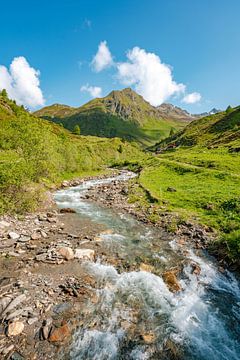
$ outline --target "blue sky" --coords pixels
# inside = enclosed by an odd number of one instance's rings
[[[198,0],[103,0],[19,1],[13,0],[9,2],[1,2],[0,62],[3,77],[0,72],[0,87],[9,83],[13,76],[16,83],[10,91],[22,101],[31,105],[31,100],[27,99],[33,89],[34,96],[40,96],[39,91],[31,87],[39,87],[35,82],[36,78],[40,78],[40,90],[45,98],[45,104],[62,103],[78,106],[91,99],[89,92],[79,90],[84,86],[100,87],[103,96],[113,89],[122,89],[128,84],[133,88],[140,90],[144,96],[154,104],[162,101],[161,88],[165,89],[164,101],[176,104],[194,113],[205,111],[213,107],[224,108],[240,104],[240,28],[239,23],[240,1],[236,0]],[[90,64],[102,41],[107,41],[107,45],[113,62],[98,72]],[[28,74],[25,63],[15,60],[11,74],[10,65],[16,57],[24,57],[28,65],[41,72],[32,76],[28,87],[28,75],[22,80],[14,72],[23,70],[22,74]],[[201,95],[201,100],[194,103],[182,102],[185,97],[195,92]],[[134,60],[127,58],[127,51],[131,52],[134,47],[139,47]],[[170,79],[161,79],[161,70],[171,69]],[[134,74],[134,78],[121,72],[126,68]],[[26,88],[25,95],[21,94],[21,86]],[[168,91],[172,85],[176,84],[176,90]],[[151,90],[152,78],[156,82],[155,86]],[[154,76],[155,66],[160,72]],[[155,55],[151,62],[150,53]],[[162,85],[168,80],[167,88]],[[184,91],[179,84],[185,84]],[[161,91],[150,94],[156,89]],[[145,68],[140,67],[146,61]],[[163,68],[167,64],[172,68]]]

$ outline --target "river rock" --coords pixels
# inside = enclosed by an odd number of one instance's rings
[[[193,263],[191,264],[192,268],[192,273],[196,275],[200,275],[201,271],[201,268],[198,264],[194,263]]]
[[[17,309],[19,310],[16,310],[8,315],[6,318],[6,320],[10,320],[20,316],[23,312],[25,310],[21,309]]]
[[[15,321],[11,323],[8,326],[8,330],[7,332],[8,336],[15,336],[19,335],[23,332],[24,328],[24,323],[20,321]]]
[[[50,330],[48,325],[45,325],[41,328],[40,333],[40,338],[44,340],[47,340],[49,336]]]
[[[164,281],[168,287],[171,292],[177,292],[182,290],[181,286],[180,285],[176,276],[177,275],[179,271],[177,270],[171,270],[164,272],[162,275]]]
[[[21,236],[18,240],[18,241],[23,243],[26,242],[30,241],[31,240],[30,236],[21,235]]]
[[[75,252],[75,258],[82,260],[88,260],[92,261],[94,260],[95,252],[94,250],[90,249],[76,249]]]
[[[73,209],[69,208],[62,208],[61,210],[60,208],[60,213],[75,213],[77,212]]]
[[[69,181],[63,181],[61,185],[63,186],[61,187],[66,187],[70,186],[70,185]]]
[[[14,344],[12,344],[2,350],[1,353],[4,357],[5,356],[9,353],[12,352],[13,348],[14,350]]]
[[[1,316],[3,316],[19,305],[21,303],[26,300],[26,296],[25,294],[21,294],[16,297],[16,298],[11,301],[10,302],[1,314]]]
[[[29,318],[27,322],[28,322],[29,325],[33,325],[34,323],[38,321],[38,317],[32,317],[30,318]]]
[[[69,247],[62,247],[58,249],[58,253],[66,260],[70,260],[74,259],[74,254],[73,250]]]
[[[49,341],[52,342],[62,342],[67,339],[70,335],[71,334],[70,327],[69,328],[68,324],[65,324],[58,328],[55,328],[51,333],[49,337]]]
[[[14,232],[9,232],[8,235],[10,239],[15,240],[19,239],[20,237],[20,235],[18,233]]]
[[[6,221],[2,220],[1,222],[0,220],[0,228],[1,230],[7,228],[8,226],[9,228],[11,224]]]
[[[150,265],[143,263],[141,263],[139,268],[141,271],[152,272],[154,269],[154,267]]]
[[[151,344],[155,341],[156,337],[153,333],[148,333],[146,334],[141,334],[142,339],[143,339],[146,344]]]
[[[36,231],[37,232],[35,232],[31,235],[31,239],[34,240],[39,240],[41,237],[41,233]]]

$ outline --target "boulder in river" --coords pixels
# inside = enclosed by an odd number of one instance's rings
[[[177,275],[179,271],[178,269],[175,269],[167,271],[162,274],[163,279],[166,284],[171,292],[177,292],[182,290],[182,289],[179,283],[176,275]]]

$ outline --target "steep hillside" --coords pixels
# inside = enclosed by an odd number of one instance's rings
[[[186,122],[192,121],[193,117],[186,112],[182,111],[180,116],[175,107],[166,111],[164,107],[156,108],[152,106],[139,95],[129,88],[119,91],[113,91],[107,96],[103,98],[97,98],[78,108],[73,108],[56,104],[39,110],[35,114],[40,117],[51,120],[57,123],[61,123],[68,129],[72,131],[75,125],[79,125],[81,129],[81,133],[85,135],[92,135],[108,137],[119,137],[124,139],[136,141],[144,145],[149,145],[169,135],[171,129],[176,130],[180,129],[185,126]]]
[[[152,149],[158,148],[167,144],[173,144],[177,146],[202,146],[211,147],[226,146],[230,148],[234,151],[234,149],[240,148],[240,107],[236,107],[227,111],[222,112],[199,119],[194,121],[189,124],[182,130],[170,137],[155,145]]]
[[[166,119],[170,119],[180,122],[178,123],[182,122],[186,124],[190,122],[199,117],[198,115],[193,115],[188,112],[187,111],[180,108],[171,104],[165,103],[164,103],[157,107],[158,113],[159,111],[160,116]]]
[[[111,165],[120,161],[132,161],[141,154],[138,148],[122,141],[118,138],[112,139],[78,136],[73,135],[62,127],[51,122],[33,116],[10,100],[0,92],[0,214],[7,211],[18,212],[22,212],[33,209],[37,205],[46,185],[55,183],[66,177],[71,177],[84,171],[89,172],[101,169],[103,165]]]

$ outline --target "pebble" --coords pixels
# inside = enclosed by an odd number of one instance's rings
[[[13,239],[11,240],[16,240],[20,238],[20,235],[18,233],[14,232],[9,232],[8,234],[9,238]]]
[[[39,232],[35,232],[31,235],[31,239],[34,240],[39,240],[41,237],[41,233]]]
[[[14,345],[12,343],[11,345],[7,347],[2,350],[1,354],[5,356],[11,351],[14,349]]]
[[[15,336],[19,335],[23,332],[24,328],[24,323],[20,321],[15,321],[11,323],[8,326],[8,330],[7,332],[8,336]]]
[[[150,272],[152,272],[154,269],[154,267],[150,265],[143,263],[141,263],[139,268],[140,268],[141,271]]]
[[[73,250],[69,247],[62,247],[58,249],[58,253],[66,260],[70,260],[74,259],[74,254]]]
[[[38,321],[38,318],[36,317],[32,318],[29,318],[28,321],[27,321],[29,325],[31,325]]]
[[[31,240],[30,236],[21,236],[18,240],[18,242],[24,242],[22,243],[27,242]]]
[[[3,220],[1,221],[0,222],[0,229],[3,229],[7,227],[10,227],[11,224]]]
[[[21,303],[26,300],[26,295],[24,294],[20,294],[20,295],[16,297],[16,298],[9,302],[9,303],[2,313],[1,312],[1,316],[3,316],[8,313],[8,312],[16,307]]]

